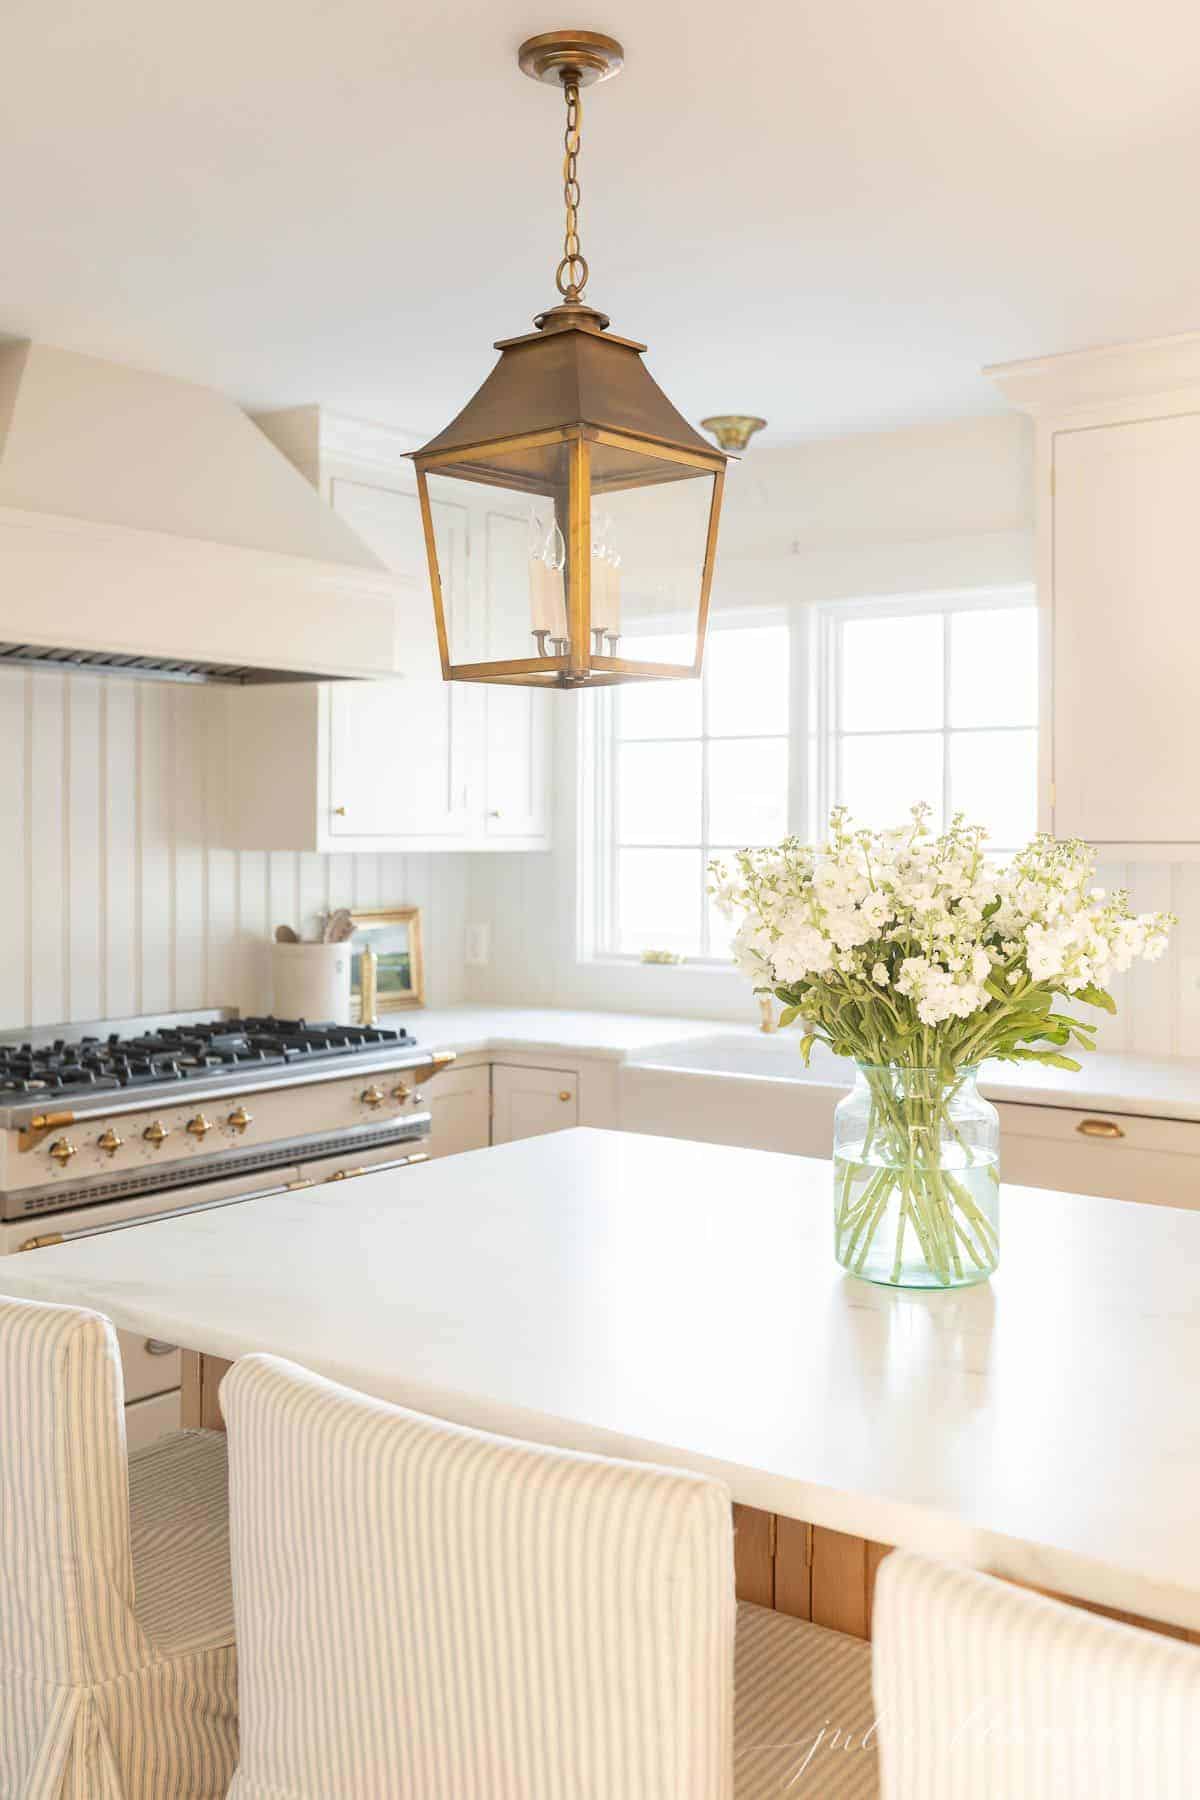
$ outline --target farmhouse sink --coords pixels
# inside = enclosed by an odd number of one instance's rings
[[[800,1032],[770,1033],[747,1029],[653,1047],[630,1060],[631,1067],[704,1074],[731,1075],[848,1089],[853,1082],[853,1065],[844,1059],[835,1057],[822,1045],[814,1045],[810,1066],[806,1067],[800,1052]]]

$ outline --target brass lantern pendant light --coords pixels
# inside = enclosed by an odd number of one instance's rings
[[[566,106],[564,177],[566,232],[556,277],[560,303],[537,316],[533,333],[496,343],[500,361],[457,418],[414,455],[443,672],[445,679],[566,688],[638,680],[694,677],[700,673],[727,457],[689,425],[653,380],[641,360],[646,346],[608,333],[609,319],[583,300],[589,274],[579,236],[581,89],[618,73],[624,59],[620,43],[596,32],[560,31],[531,38],[518,51],[520,69],[535,80],[560,86]]]

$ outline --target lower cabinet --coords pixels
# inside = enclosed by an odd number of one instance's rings
[[[579,1116],[577,1071],[561,1069],[533,1068],[492,1064],[492,1099],[493,1103],[492,1142],[497,1144],[569,1128],[577,1125]]]
[[[568,1128],[579,1123],[578,1070],[494,1064],[455,1067],[437,1077],[428,1090],[432,1122],[430,1156],[439,1157]]]
[[[165,1434],[180,1428],[180,1392],[182,1357],[178,1347],[137,1333],[118,1331],[117,1335],[122,1364],[126,1404],[125,1411],[127,1450],[132,1451],[143,1448]]]
[[[126,1434],[126,1446],[129,1453],[142,1449],[167,1434],[181,1428],[181,1391],[177,1388],[163,1394],[127,1404],[125,1408]]]
[[[1001,1171],[1004,1184],[1035,1186],[1081,1194],[1200,1210],[1200,1123],[1018,1103],[999,1103],[1001,1122]]]
[[[430,1085],[428,1092],[432,1123],[429,1153],[434,1158],[485,1147],[490,1143],[490,1071],[487,1065],[471,1067],[453,1067],[439,1075]]]

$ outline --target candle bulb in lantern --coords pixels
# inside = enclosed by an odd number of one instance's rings
[[[565,545],[557,522],[552,520],[544,530],[531,509],[530,518],[530,560],[529,564],[531,627],[535,635],[545,633],[549,638],[563,640],[566,635],[566,615],[562,569],[565,558]]]
[[[605,627],[606,634],[614,640],[621,635],[621,554],[613,553],[609,564],[607,617]]]

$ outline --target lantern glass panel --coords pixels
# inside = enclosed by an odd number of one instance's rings
[[[591,621],[595,651],[630,661],[651,661],[689,666],[695,661],[705,558],[715,478],[712,471],[643,452],[594,443],[591,447]]]
[[[565,538],[568,458],[562,442],[518,451],[490,450],[480,462],[456,462],[451,473],[429,471],[428,483],[451,663],[461,664],[529,658],[540,654],[536,630],[544,631],[545,655],[553,654],[552,642],[565,640]],[[464,544],[470,544],[470,561],[462,554]]]

